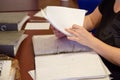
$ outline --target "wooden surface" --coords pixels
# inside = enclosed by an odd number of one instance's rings
[[[34,54],[32,42],[32,37],[33,35],[44,34],[49,34],[53,32],[50,30],[30,30],[28,31],[24,31],[26,32],[24,33],[29,35],[23,42],[20,47],[16,56],[16,57],[19,61],[20,67],[21,79],[24,80],[32,80],[32,79],[28,73],[29,70],[31,70],[35,69],[34,56]]]
[[[20,47],[16,56],[16,57],[19,61],[20,67],[21,79],[24,80],[32,80],[31,76],[28,74],[28,71],[35,69],[34,54],[32,41],[32,37],[33,35],[37,35],[40,34],[38,35],[45,34],[51,34],[53,33],[51,29],[47,30],[29,30],[25,31],[25,34],[28,34],[28,37],[24,40],[20,46]],[[48,5],[59,6],[64,6],[62,5],[76,8],[78,8],[77,5],[77,3],[73,1],[76,1],[74,0],[69,0],[69,1],[64,3],[59,0],[39,0],[39,8],[43,8]],[[37,19],[41,20],[41,22],[45,21],[45,19],[41,18],[30,18],[33,19]]]
[[[66,1],[58,0],[40,0],[38,1],[39,3],[39,8],[45,8],[47,6],[66,6],[74,8],[78,8],[77,1],[78,0],[70,0]]]
[[[6,12],[11,11],[9,12],[14,11],[25,11],[34,10],[38,10],[38,5],[37,7],[38,1],[36,0],[0,0],[0,12]],[[31,6],[31,4],[32,4],[32,5]]]

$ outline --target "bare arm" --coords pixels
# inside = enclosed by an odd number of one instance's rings
[[[120,65],[120,48],[114,47],[107,44],[106,44],[98,39],[97,38],[93,38],[93,42],[91,44],[91,41],[89,46],[97,52],[102,56],[114,64],[118,65],[119,67]]]
[[[91,30],[94,29],[95,26],[98,25],[101,20],[102,16],[98,9],[98,6],[92,13],[86,16],[85,15],[84,26],[87,30]]]
[[[95,37],[90,33],[83,27],[81,27],[77,25],[73,25],[72,28],[68,29],[65,30],[72,34],[76,36],[74,36],[66,37],[69,39],[75,41],[79,43],[87,46],[91,48],[95,51],[100,55],[112,63],[117,65],[120,66],[120,48],[113,47],[101,41]]]

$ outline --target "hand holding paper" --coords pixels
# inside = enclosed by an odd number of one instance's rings
[[[65,28],[70,28],[73,24],[77,24],[78,25],[83,26],[84,19],[85,13],[88,11],[79,9],[71,8],[64,7],[54,6],[49,6],[47,7],[43,10],[41,10],[42,15],[52,24],[55,28],[66,35],[70,35],[71,37],[71,34],[65,31]]]

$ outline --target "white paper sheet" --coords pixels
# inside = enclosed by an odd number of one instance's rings
[[[66,54],[53,55],[47,56],[36,56],[35,58],[36,74],[36,80],[40,80],[38,79],[45,80],[71,80],[86,79],[93,80],[88,78],[95,78],[99,80],[109,80],[108,75],[110,74],[106,72],[106,70],[102,64],[101,61],[100,57],[94,52],[80,52],[82,53]]]
[[[50,26],[50,23],[27,23],[25,29],[26,30],[48,30]]]
[[[44,17],[42,13],[41,12],[40,10],[39,12],[38,12],[33,16],[38,17]]]
[[[85,13],[88,11],[85,10],[73,8],[64,7],[56,6],[47,6],[45,9],[40,11],[37,15],[39,17],[41,17],[41,13],[42,15],[43,16],[57,29],[62,32],[66,35],[72,35],[66,31],[65,32],[65,28],[69,28],[72,27],[73,24],[77,24],[78,25],[83,26],[84,19]]]
[[[11,60],[1,60],[0,63],[0,80],[10,80],[11,78],[10,79],[11,75],[10,77],[11,69],[11,63],[12,65]],[[12,74],[12,76],[13,76],[13,75]]]
[[[33,80],[36,80],[35,74],[35,70],[31,70],[28,72],[30,76],[31,76]]]

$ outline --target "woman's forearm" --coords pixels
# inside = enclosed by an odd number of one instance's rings
[[[93,49],[95,51],[100,55],[111,62],[115,64],[120,66],[120,48],[114,47],[107,44],[103,42],[95,37],[84,28],[79,26],[80,25],[73,25],[72,28],[66,29],[66,31],[74,35],[75,36],[67,36],[68,39],[72,40],[84,45],[89,47]]]
[[[96,38],[93,38],[92,42],[90,42],[89,47],[90,47],[94,50],[100,55],[111,62],[115,64],[120,66],[120,48],[117,48],[109,45],[103,42]]]

